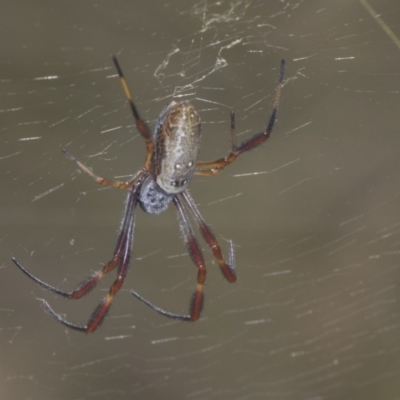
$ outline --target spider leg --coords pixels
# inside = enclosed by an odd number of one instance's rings
[[[239,155],[260,145],[266,141],[270,136],[273,129],[280,100],[281,91],[283,84],[283,79],[285,66],[285,62],[283,59],[281,62],[279,74],[278,85],[276,89],[272,112],[265,131],[256,134],[243,142],[237,146],[236,144],[235,125],[235,115],[233,111],[231,113],[231,131],[232,149],[230,153],[227,157],[221,158],[215,161],[207,162],[197,162],[195,174],[198,175],[208,176],[215,175],[222,171],[225,167],[235,161]]]
[[[16,266],[26,275],[34,281],[46,289],[67,298],[74,299],[78,299],[90,292],[105,275],[116,267],[121,259],[126,245],[126,238],[129,227],[132,222],[133,210],[134,206],[131,199],[132,195],[130,194],[128,200],[124,215],[121,229],[117,241],[113,255],[113,258],[100,270],[76,286],[78,287],[71,291],[65,291],[57,288],[39,279],[31,273],[14,258],[12,259]],[[129,193],[131,193],[136,195],[139,188],[136,188]]]
[[[190,314],[187,315],[183,314],[177,314],[166,311],[156,306],[134,291],[130,291],[134,296],[155,311],[167,317],[184,321],[196,321],[200,316],[202,309],[204,296],[203,292],[205,279],[206,279],[206,268],[204,258],[200,247],[197,240],[194,235],[193,231],[179,197],[175,196],[173,200],[177,210],[179,223],[183,238],[191,258],[198,270],[196,291],[195,289],[190,308]]]
[[[132,244],[134,224],[133,218],[131,218],[131,222],[128,229],[124,242],[122,258],[119,262],[117,277],[110,288],[107,294],[96,308],[89,319],[87,325],[80,325],[70,322],[54,311],[46,300],[42,300],[43,304],[49,313],[59,322],[70,328],[88,333],[94,332],[99,326],[107,314],[115,295],[121,288],[125,280],[129,264]]]
[[[86,280],[79,284],[74,290],[70,291],[65,291],[57,288],[41,280],[28,271],[27,269],[20,264],[18,260],[13,257],[12,260],[19,269],[26,275],[38,284],[44,288],[64,297],[72,299],[78,299],[90,292],[103,277],[109,272],[113,270],[116,266],[119,260],[119,255],[115,254],[112,260],[105,265],[102,269],[94,274]]]
[[[104,178],[97,175],[89,168],[74,156],[65,149],[62,149],[62,151],[67,157],[78,165],[82,170],[93,178],[94,178],[96,182],[102,185],[115,187],[121,189],[127,189],[134,186],[137,182],[143,175],[145,171],[143,170],[141,171],[130,181],[125,182],[109,180]]]
[[[147,153],[145,161],[145,169],[150,170],[151,163],[151,159],[154,151],[154,146],[149,129],[146,124],[141,118],[133,101],[133,98],[128,85],[118,61],[116,56],[113,54],[112,58],[118,73],[125,95],[130,105],[131,110],[135,120],[137,128],[145,140],[146,144]]]
[[[134,225],[134,214],[136,206],[138,193],[140,189],[140,185],[138,185],[129,191],[128,197],[122,225],[112,260],[105,265],[102,269],[77,286],[73,291],[67,292],[54,287],[44,282],[36,277],[28,271],[13,257],[13,260],[17,267],[29,277],[43,287],[62,296],[72,299],[78,299],[92,290],[104,275],[113,270],[118,265],[117,279],[115,280],[108,293],[101,302],[90,318],[86,326],[74,324],[64,319],[51,308],[47,301],[42,300],[44,305],[50,314],[60,322],[69,327],[79,331],[92,332],[97,328],[104,318],[108,310],[115,295],[119,290],[124,282],[129,264],[132,245]]]
[[[234,254],[233,245],[231,241],[229,241],[229,264],[226,263],[222,255],[222,252],[217,240],[210,227],[206,223],[204,219],[200,213],[193,199],[187,190],[179,194],[183,199],[187,205],[200,229],[200,231],[204,239],[213,251],[214,255],[218,262],[220,266],[222,272],[226,279],[230,282],[236,282],[235,265],[235,259]]]

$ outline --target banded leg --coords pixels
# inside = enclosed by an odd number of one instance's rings
[[[179,223],[183,238],[191,258],[198,270],[196,291],[193,296],[190,308],[190,314],[187,315],[183,314],[177,314],[166,311],[156,306],[134,291],[130,291],[134,296],[155,311],[170,318],[186,321],[196,321],[200,316],[202,309],[204,296],[203,292],[205,279],[206,279],[206,268],[204,258],[200,247],[197,240],[194,235],[193,231],[179,197],[175,196],[173,200],[177,210]]]
[[[229,241],[229,264],[226,263],[222,255],[222,252],[217,240],[211,229],[206,223],[204,219],[200,213],[193,199],[190,195],[188,191],[183,191],[180,195],[183,199],[187,205],[197,224],[204,239],[212,250],[214,255],[218,262],[222,272],[226,279],[230,282],[236,282],[235,265],[235,260],[233,246],[232,241]]]
[[[82,169],[83,171],[89,175],[98,183],[105,186],[110,186],[115,187],[121,189],[127,189],[133,187],[142,177],[147,171],[143,170],[139,171],[139,173],[130,181],[125,182],[109,180],[105,178],[101,177],[97,175],[89,168],[74,156],[65,149],[62,149],[62,152],[71,160],[76,163],[78,167]]]
[[[99,271],[76,287],[73,291],[68,292],[54,287],[42,281],[27,271],[14,257],[13,260],[17,267],[29,277],[43,287],[64,297],[72,299],[78,299],[91,291],[104,276],[119,264],[117,278],[111,287],[109,292],[96,309],[90,318],[86,326],[74,324],[66,320],[59,314],[54,311],[46,300],[42,300],[45,307],[58,321],[73,329],[89,333],[94,331],[102,321],[106,314],[116,293],[123,284],[129,264],[132,244],[134,225],[134,214],[137,201],[137,196],[141,185],[138,185],[129,192],[121,230],[118,239],[112,260],[108,263]]]
[[[121,288],[126,277],[127,271],[129,266],[133,233],[133,223],[131,223],[128,230],[124,244],[122,257],[119,261],[119,265],[117,275],[117,277],[113,283],[107,295],[102,300],[90,317],[87,325],[80,325],[72,323],[65,319],[59,314],[54,311],[46,300],[42,300],[44,305],[49,313],[57,320],[61,323],[70,328],[88,333],[94,332],[99,326],[107,314],[113,300],[116,294]]]
[[[146,144],[147,153],[145,161],[145,169],[150,171],[151,163],[151,159],[154,151],[154,147],[150,132],[145,122],[141,119],[136,107],[133,101],[133,98],[128,85],[118,61],[116,56],[113,54],[112,58],[118,73],[125,95],[130,105],[131,110],[133,115],[135,119],[136,125],[138,130],[145,140]]]
[[[242,142],[240,145],[236,146],[235,123],[235,115],[233,111],[231,113],[231,124],[232,150],[228,156],[211,162],[197,162],[195,174],[198,175],[208,176],[215,175],[222,171],[225,167],[235,161],[239,155],[260,145],[266,141],[270,136],[274,126],[280,99],[281,91],[283,84],[283,80],[285,64],[284,60],[281,61],[279,76],[278,85],[277,86],[271,115],[265,131],[256,134],[250,138]]]

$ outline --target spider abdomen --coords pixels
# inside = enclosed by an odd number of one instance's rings
[[[160,116],[157,123],[153,138],[155,149],[153,161],[153,170],[154,178],[158,185],[165,193],[172,194],[180,193],[185,190],[193,175],[196,165],[199,152],[201,135],[201,127],[200,118],[191,103],[187,101],[178,103],[173,101],[165,107]]]

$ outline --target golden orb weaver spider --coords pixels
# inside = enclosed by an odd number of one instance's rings
[[[42,300],[47,311],[60,322],[70,328],[89,333],[97,329],[105,317],[116,294],[122,286],[126,277],[131,255],[135,220],[135,210],[138,203],[146,213],[158,214],[166,209],[171,201],[174,205],[177,211],[179,225],[191,259],[198,269],[196,289],[193,296],[189,314],[177,314],[163,310],[142,297],[136,291],[130,291],[133,295],[151,308],[164,316],[185,321],[196,321],[200,316],[203,303],[203,291],[206,274],[206,268],[203,255],[188,218],[187,210],[198,226],[205,241],[211,249],[225,278],[230,282],[236,281],[234,252],[232,242],[229,242],[229,264],[224,261],[221,249],[213,233],[203,218],[189,193],[186,189],[194,174],[206,176],[216,175],[228,165],[235,161],[239,155],[262,144],[270,137],[276,118],[283,81],[285,61],[281,60],[278,82],[271,115],[265,130],[254,135],[237,146],[235,131],[235,113],[230,112],[232,149],[228,156],[211,162],[197,161],[200,146],[201,134],[200,119],[192,104],[188,101],[178,102],[173,101],[167,105],[161,113],[152,137],[146,123],[140,118],[128,86],[116,57],[112,57],[117,70],[125,95],[128,100],[138,130],[145,140],[147,151],[144,166],[130,181],[125,182],[109,180],[98,176],[75,157],[63,149],[66,156],[73,161],[99,184],[129,190],[125,210],[113,257],[103,268],[81,283],[73,291],[65,291],[52,286],[34,276],[14,258],[12,260],[19,269],[34,281],[46,289],[67,298],[78,299],[90,292],[107,273],[117,268],[117,277],[108,292],[89,318],[87,325],[80,325],[67,321],[52,309],[46,300]]]

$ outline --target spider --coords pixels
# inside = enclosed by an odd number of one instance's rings
[[[131,290],[132,295],[160,314],[170,318],[186,321],[195,321],[199,319],[203,304],[203,292],[206,275],[206,267],[203,255],[188,218],[188,211],[196,223],[205,241],[211,249],[225,278],[230,282],[236,282],[235,261],[232,241],[229,241],[229,264],[224,260],[220,246],[211,230],[204,220],[187,189],[189,183],[194,175],[210,176],[218,174],[228,165],[235,161],[239,155],[264,143],[270,136],[275,122],[283,80],[285,61],[281,61],[278,82],[271,115],[265,130],[236,145],[235,124],[235,115],[232,110],[230,114],[232,148],[228,156],[209,162],[197,161],[201,137],[201,125],[199,116],[189,101],[176,102],[172,100],[161,112],[152,137],[147,125],[140,117],[117,58],[113,56],[113,60],[126,97],[129,103],[138,130],[145,141],[147,152],[143,168],[136,173],[132,180],[125,182],[109,180],[97,175],[69,152],[63,149],[64,154],[99,184],[128,190],[125,211],[112,259],[100,270],[82,282],[73,291],[65,291],[52,286],[33,275],[14,258],[12,260],[21,271],[44,288],[69,299],[78,299],[91,291],[106,274],[117,268],[117,277],[107,293],[90,317],[86,325],[75,324],[65,319],[51,308],[47,301],[42,299],[45,308],[55,319],[70,328],[89,333],[95,331],[103,321],[117,292],[121,289],[127,274],[131,256],[136,206],[140,205],[144,212],[151,214],[158,214],[167,209],[170,203],[174,203],[181,232],[189,254],[197,269],[197,284],[190,307],[189,314],[176,314],[157,307],[136,292]]]

